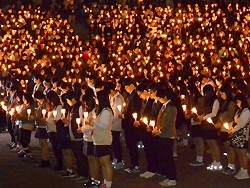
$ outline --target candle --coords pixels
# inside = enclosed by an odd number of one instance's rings
[[[83,114],[85,119],[86,118],[87,119],[89,115],[88,112],[84,112]]]
[[[188,110],[187,109],[187,105],[182,105],[183,112],[184,111]]]
[[[210,118],[208,118],[207,121],[209,123],[214,124],[212,119]]]
[[[12,117],[13,116],[15,111],[14,107],[13,109],[12,107],[9,113]]]
[[[66,109],[61,109],[61,114],[62,112],[64,119],[66,114]]]
[[[224,123],[223,126],[225,129],[229,130],[229,124],[228,123]]]
[[[46,109],[43,109],[42,111],[43,119],[45,117],[46,113]]]
[[[120,105],[118,105],[117,108],[120,113],[122,109],[122,106]]]
[[[138,114],[136,112],[132,114],[132,115],[135,120],[136,121],[138,117]]]
[[[155,120],[150,120],[150,124],[153,128],[154,130],[155,126]]]
[[[82,118],[76,118],[76,122],[78,126],[78,129],[80,127],[81,119]]]
[[[197,109],[195,107],[191,109],[192,112],[196,114],[197,114]]]
[[[147,125],[148,125],[148,118],[147,117],[143,117],[142,120],[143,123]]]
[[[28,117],[29,117],[31,113],[31,109],[27,109],[27,111]]]
[[[57,111],[56,110],[53,110],[52,114],[53,112],[54,119],[55,119],[57,115]]]

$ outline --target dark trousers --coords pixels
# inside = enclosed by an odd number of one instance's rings
[[[155,140],[152,135],[152,134],[145,131],[141,132],[141,139],[144,146],[144,150],[146,158],[147,164],[147,170],[150,172],[156,173],[157,171],[157,158],[156,160],[157,154],[157,150],[154,142]]]
[[[132,128],[126,128],[124,129],[126,145],[128,149],[131,162],[131,165],[134,167],[139,165],[139,159],[138,149],[137,145],[139,141],[139,138],[138,129],[134,127],[130,127]]]
[[[23,148],[25,148],[27,151],[30,142],[31,136],[31,132],[33,131],[27,130],[20,128],[20,142]]]
[[[59,144],[56,133],[54,132],[49,132],[49,137],[52,147],[52,149],[57,161],[57,165],[58,167],[62,167],[63,165],[63,157],[61,145]]]
[[[14,131],[13,124],[11,118],[12,117],[7,116],[7,125],[8,131],[11,137],[11,141],[14,142],[16,142]]]
[[[159,168],[162,175],[165,175],[167,179],[172,180],[176,180],[176,171],[175,162],[173,158],[173,149],[174,139],[168,138],[161,138],[161,136],[158,140],[159,158]]]
[[[88,177],[89,166],[88,165],[88,160],[86,156],[86,155],[83,154],[83,141],[71,141],[71,147],[73,151],[74,155],[76,159],[77,169],[77,174],[80,176]]]
[[[122,132],[118,131],[112,131],[113,140],[112,145],[114,153],[114,156],[117,160],[117,162],[122,162],[123,158],[122,157],[122,148],[120,138],[120,133]]]

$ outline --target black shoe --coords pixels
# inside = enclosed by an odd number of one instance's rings
[[[91,185],[91,184],[93,180],[89,179],[86,183],[82,184],[85,186],[87,186]]]
[[[37,167],[44,168],[46,168],[50,166],[50,162],[49,161],[41,160],[39,164],[37,164]]]
[[[88,188],[98,188],[101,184],[101,182],[99,181],[94,181],[92,180],[91,184],[86,186]]]

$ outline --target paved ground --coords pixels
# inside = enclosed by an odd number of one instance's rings
[[[60,177],[60,174],[50,169],[41,169],[36,167],[34,162],[30,163],[24,162],[17,158],[16,153],[10,151],[4,146],[9,140],[9,135],[6,133],[0,133],[0,188],[77,188],[84,187],[79,183],[75,182],[70,179]],[[185,188],[195,188],[199,187],[206,188],[245,188],[250,187],[250,180],[238,180],[232,176],[225,175],[220,172],[210,172],[205,170],[205,166],[196,168],[188,166],[188,164],[194,157],[194,150],[189,147],[180,147],[179,150],[177,163],[178,183],[176,187]],[[121,170],[115,170],[114,175],[113,188],[157,188],[162,186],[157,185],[163,178],[159,176],[154,177],[150,179],[139,178],[139,174],[128,174]],[[32,148],[36,160],[40,158],[40,153],[37,140],[32,138]],[[140,153],[140,159],[141,171],[145,170],[145,161],[143,150]],[[50,152],[51,162],[55,162],[52,152]],[[205,159],[207,165],[210,160],[207,156]],[[125,161],[128,161],[128,156],[125,155]],[[127,153],[125,147],[124,149],[126,155]]]

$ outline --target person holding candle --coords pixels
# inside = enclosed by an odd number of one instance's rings
[[[88,159],[89,169],[89,174],[90,180],[84,184],[87,187],[91,187],[91,186],[99,184],[98,178],[99,174],[97,173],[99,170],[99,165],[98,161],[94,156],[94,149],[93,140],[92,136],[94,128],[91,123],[87,124],[89,118],[93,118],[95,115],[95,105],[94,94],[93,90],[89,88],[89,89],[86,90],[86,94],[83,96],[84,110],[85,108],[83,126],[79,129],[77,130],[83,132],[84,145],[83,150],[84,154],[86,155]]]
[[[116,90],[116,86],[113,82],[109,82],[105,88],[106,91],[109,92],[110,102],[111,107],[114,113],[114,117],[112,123],[112,137],[113,139],[112,144],[114,155],[113,163],[112,163],[114,168],[117,169],[122,169],[124,165],[123,162],[122,148],[120,138],[121,133],[122,129],[121,125],[122,121],[122,120],[120,117],[120,116],[123,112],[123,107],[124,109],[123,103],[124,105],[124,99],[122,95],[118,92]]]
[[[84,155],[83,150],[83,133],[77,130],[81,130],[82,123],[84,122],[83,113],[83,109],[80,101],[78,100],[79,96],[73,91],[67,93],[66,100],[68,104],[70,107],[70,117],[69,128],[69,132],[71,143],[71,147],[76,160],[77,166],[77,174],[81,180],[85,181],[88,176],[88,170],[89,172],[88,165],[88,161],[86,155]]]
[[[133,113],[137,113],[138,116],[137,119],[140,119],[141,101],[141,100],[136,91],[135,82],[132,78],[128,78],[124,79],[123,84],[128,95],[126,102],[126,106],[124,108],[124,112],[123,110],[124,117],[122,120],[122,127],[124,130],[126,145],[129,151],[129,154],[131,162],[131,167],[124,170],[127,172],[130,173],[135,173],[139,172],[139,160],[137,143],[139,142],[139,132],[138,128],[134,126],[134,122],[135,120],[132,115]]]
[[[189,165],[192,166],[201,166],[205,163],[203,163],[204,149],[204,142],[202,136],[202,131],[201,122],[196,118],[202,113],[204,105],[204,98],[200,93],[194,81],[190,80],[189,83],[188,87],[190,94],[189,103],[190,101],[190,109],[194,109],[189,111],[191,111],[190,114],[187,114],[186,117],[188,120],[190,117],[191,121],[191,136],[193,139],[195,147],[196,153],[196,159],[195,161],[190,163]]]
[[[202,124],[202,130],[203,138],[206,140],[211,151],[213,161],[207,168],[207,170],[218,171],[218,170],[222,170],[222,167],[220,161],[220,150],[217,143],[218,135],[218,131],[215,126],[217,122],[217,114],[220,106],[220,102],[217,98],[215,91],[212,85],[208,84],[203,87],[204,100],[205,104],[207,104],[205,108],[204,107],[204,111],[203,115],[197,117],[201,122],[202,120],[201,126]]]
[[[136,89],[138,94],[142,100],[142,107],[140,116],[143,117],[148,117],[150,121],[146,125],[143,121],[137,122],[139,121],[135,121],[134,125],[136,126],[137,123],[139,123],[140,135],[140,137],[144,146],[144,151],[146,156],[147,162],[147,171],[141,174],[140,173],[140,177],[149,178],[153,177],[157,171],[157,167],[156,150],[157,149],[156,144],[155,146],[156,140],[152,135],[152,129],[153,131],[155,125],[151,124],[154,122],[155,124],[155,118],[154,120],[151,116],[152,109],[154,102],[155,99],[151,98],[153,96],[152,93],[152,88],[156,85],[152,84],[148,86],[143,84],[139,84]],[[143,80],[142,83],[146,83]],[[151,93],[148,92],[149,89]]]
[[[166,176],[166,180],[163,181],[159,183],[162,186],[174,186],[177,184],[176,181],[176,171],[175,162],[173,156],[173,149],[174,141],[176,137],[176,126],[177,110],[175,106],[173,105],[172,100],[172,95],[174,95],[173,91],[164,89],[158,89],[156,95],[158,97],[158,101],[162,103],[163,104],[161,109],[157,117],[156,124],[156,126],[152,132],[153,136],[158,137],[159,161],[160,166],[158,167],[161,169],[161,173]]]
[[[89,118],[89,121],[93,124],[94,128],[92,138],[93,138],[94,148],[94,155],[98,160],[100,162],[102,169],[103,179],[104,177],[103,187],[105,186],[108,188],[110,188],[112,184],[113,173],[113,169],[110,161],[111,149],[112,139],[111,126],[112,128],[113,112],[110,103],[108,95],[104,90],[100,90],[102,91],[97,92],[97,98],[96,102],[98,106],[96,115],[98,116],[95,118]]]
[[[17,153],[19,157],[24,157],[27,159],[32,159],[31,151],[29,146],[31,137],[31,133],[34,129],[35,121],[35,116],[34,118],[35,112],[34,99],[30,93],[28,93],[23,95],[23,104],[19,114],[16,114],[16,119],[22,122],[20,126],[20,143],[23,149]]]
[[[225,128],[225,124],[229,124],[230,125],[233,120],[233,117],[235,113],[236,109],[236,105],[234,101],[233,100],[231,87],[225,83],[219,90],[221,107],[220,108],[218,112],[218,121],[216,125],[215,126],[220,130],[218,139],[223,143],[227,153],[227,157],[228,165],[224,168],[223,173],[226,174],[233,174],[236,172],[235,167],[235,152],[230,146],[229,148],[228,139],[229,139],[228,130],[226,126]]]
[[[46,111],[47,107],[46,103],[45,96],[41,91],[36,91],[34,94],[34,99],[37,101],[38,107],[36,111],[35,116],[36,133],[35,137],[39,139],[39,143],[41,148],[41,160],[39,164],[37,166],[42,168],[51,166],[50,165],[49,158],[49,151],[47,139],[48,139],[48,134],[46,128]]]
[[[55,91],[51,91],[46,95],[48,102],[47,117],[46,121],[47,125],[47,130],[50,141],[52,146],[53,152],[56,158],[57,162],[56,166],[54,168],[55,171],[59,171],[63,169],[63,158],[61,146],[58,141],[57,134],[56,124],[57,122],[61,117],[61,112],[62,106],[60,102],[60,98],[59,97]]]
[[[236,104],[238,108],[234,116],[234,122],[233,126],[229,131],[229,136],[230,134],[229,140],[230,146],[234,148],[236,152],[239,161],[240,169],[236,175],[234,176],[238,179],[249,179],[248,166],[248,161],[246,153],[248,148],[249,132],[250,126],[249,128],[250,117],[250,113],[247,101],[245,95],[242,93],[238,93],[235,97]]]

